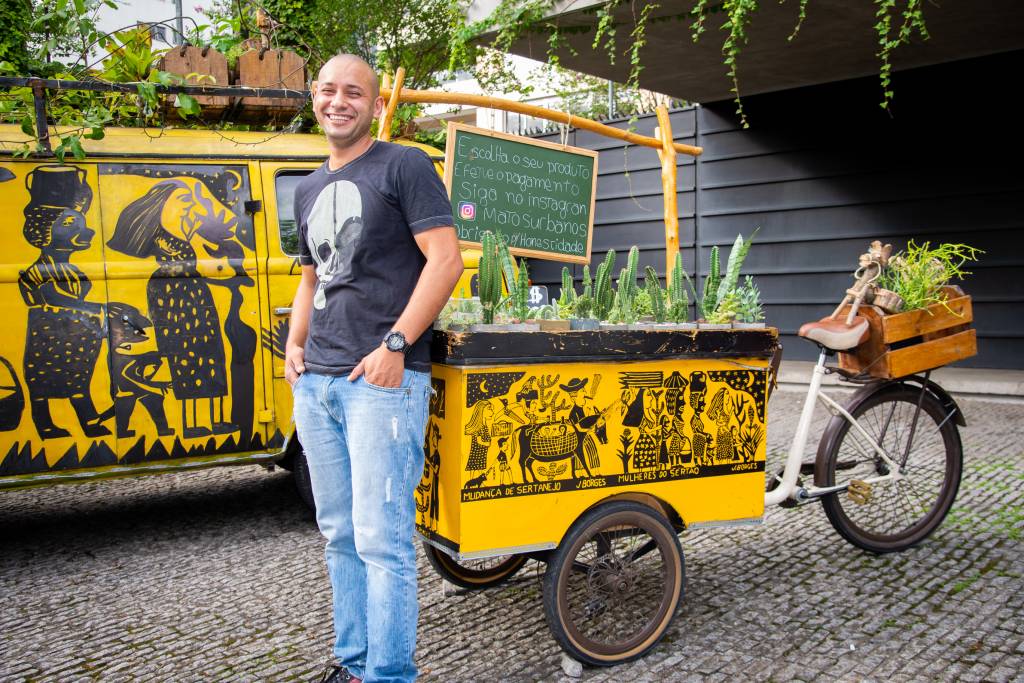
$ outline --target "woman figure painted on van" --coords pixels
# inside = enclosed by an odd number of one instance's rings
[[[195,438],[237,431],[237,426],[224,419],[224,399],[228,392],[221,323],[209,285],[200,273],[192,240],[206,221],[222,221],[231,213],[209,216],[197,199],[195,186],[200,182],[174,179],[159,182],[125,208],[118,217],[113,235],[107,244],[116,251],[140,258],[154,257],[158,266],[146,285],[149,313],[154,325],[158,350],[168,359],[174,395],[181,403],[183,438]],[[198,424],[199,401],[207,402],[210,428]]]
[[[19,290],[29,310],[24,359],[24,374],[31,401],[31,415],[41,438],[46,439],[70,436],[68,431],[54,424],[48,403],[52,399],[70,399],[86,437],[95,438],[109,435],[110,431],[100,423],[114,414],[111,409],[99,415],[90,395],[90,385],[106,330],[105,306],[86,300],[92,286],[87,276],[69,260],[72,254],[89,248],[95,232],[87,226],[84,214],[76,209],[30,204],[25,211],[24,236],[29,243],[40,249],[40,257],[18,277]]]

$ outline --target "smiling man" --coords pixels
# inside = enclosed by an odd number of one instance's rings
[[[326,62],[312,86],[314,113],[328,140],[329,160],[299,184],[295,196],[302,275],[293,305],[285,365],[286,377],[293,387],[295,425],[308,463],[319,528],[326,539],[326,563],[332,586],[336,662],[325,671],[319,681],[412,681],[416,675],[414,656],[417,614],[413,492],[422,472],[424,435],[430,390],[429,329],[463,271],[449,200],[429,158],[419,149],[371,140],[368,131],[383,107],[376,75],[364,61],[354,55],[339,55]]]

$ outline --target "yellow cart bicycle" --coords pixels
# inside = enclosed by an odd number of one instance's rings
[[[785,470],[765,493],[766,411],[774,360],[779,358],[778,330],[653,330],[549,333],[435,333],[432,401],[426,439],[424,476],[417,490],[417,527],[432,565],[447,581],[466,588],[482,588],[503,582],[531,558],[547,563],[543,584],[545,615],[557,642],[575,659],[593,665],[609,665],[638,658],[656,644],[670,624],[684,593],[684,558],[677,536],[683,529],[760,522],[767,504],[794,506],[820,499],[838,532],[855,545],[876,552],[898,551],[923,539],[939,525],[955,498],[961,472],[960,412],[948,394],[926,377],[870,380],[842,406],[820,390],[828,356],[853,337],[816,334],[821,351]],[[812,469],[800,462],[814,408],[820,400],[834,413]],[[814,486],[804,486],[800,470],[814,473]]]

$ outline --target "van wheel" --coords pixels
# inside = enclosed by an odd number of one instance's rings
[[[300,445],[295,449],[292,464],[292,474],[296,489],[302,502],[311,510],[315,512],[315,504],[312,491],[308,466],[304,452]]]

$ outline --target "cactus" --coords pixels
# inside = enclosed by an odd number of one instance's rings
[[[593,305],[593,298],[589,295],[581,295],[576,301],[573,310],[574,317],[578,319],[584,319],[588,318],[592,315]]]
[[[684,277],[694,294],[694,299],[696,300],[696,292],[691,281],[682,264],[682,255],[677,252],[673,269],[669,279],[668,286],[669,304],[666,317],[673,322],[686,322],[689,314],[689,296],[683,286]]]
[[[577,296],[574,286],[572,277],[568,267],[563,267],[561,275],[561,289],[558,301],[560,304],[567,305],[576,300]]]
[[[657,274],[653,267],[647,266],[645,270],[645,283],[648,296],[650,300],[651,310],[656,322],[661,323],[666,321],[666,311],[664,294],[659,282]]]
[[[593,313],[594,306],[593,289],[593,285],[589,265],[585,265],[583,269],[583,278],[582,280],[583,290],[573,303],[572,312],[573,317],[580,319],[585,319],[590,317]]]
[[[498,241],[494,234],[486,230],[482,235],[481,244],[482,253],[479,262],[478,285],[479,296],[482,308],[482,319],[485,324],[491,324],[494,320],[494,316],[502,301],[501,276],[498,261]]]
[[[637,246],[632,246],[629,252],[624,276],[620,276],[619,285],[620,289],[625,286],[627,295],[631,303],[634,299],[638,290],[637,279],[638,257],[639,252]]]
[[[636,318],[634,308],[634,303],[632,289],[629,285],[628,274],[628,266],[620,269],[619,282],[619,286],[614,296],[612,309],[608,318],[611,322],[624,323],[628,323],[635,322]]]
[[[518,266],[518,274],[510,289],[512,316],[520,322],[524,322],[528,319],[530,310],[529,303],[529,288],[528,269],[525,259],[520,259]]]
[[[700,304],[701,314],[705,319],[709,319],[718,307],[718,289],[720,282],[720,270],[719,249],[717,245],[711,248],[709,263],[709,273],[705,279],[702,299]]]
[[[498,259],[505,284],[506,290],[511,294],[516,284],[516,273],[514,265],[514,261],[510,253],[507,242],[503,235],[499,232],[496,237],[497,247]]]
[[[609,250],[604,261],[598,267],[594,282],[593,295],[594,304],[593,309],[595,317],[601,320],[607,319],[614,302],[614,298],[611,283],[611,277],[616,258],[615,250]]]

